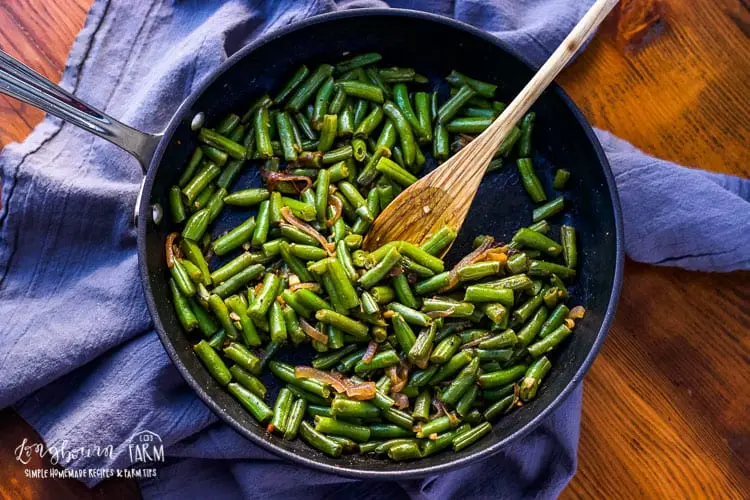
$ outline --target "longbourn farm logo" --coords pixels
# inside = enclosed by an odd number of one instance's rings
[[[158,434],[147,429],[136,434],[131,438],[131,442],[128,446],[128,451],[131,464],[164,462],[164,448],[162,440]]]
[[[157,470],[152,466],[165,461],[164,445],[160,436],[151,430],[144,430],[133,435],[129,441],[119,446],[95,444],[72,447],[67,440],[47,446],[40,442],[31,442],[25,438],[14,451],[16,460],[25,465],[30,465],[35,456],[47,460],[53,467],[28,467],[24,471],[26,477],[38,479],[55,478],[70,478],[74,479],[97,478],[105,479],[114,477],[119,478],[156,478]],[[129,468],[85,468],[78,465],[76,461],[90,459],[93,463],[99,459],[109,461],[125,452],[123,448],[127,448],[127,453],[130,463]]]

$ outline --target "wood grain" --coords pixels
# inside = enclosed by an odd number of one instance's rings
[[[746,383],[750,361],[750,273],[706,274],[626,263],[625,282],[615,325],[586,379],[578,471],[562,498],[747,498],[750,494],[750,434],[746,416],[750,414],[750,393]],[[746,0],[621,0],[622,6],[577,61],[559,79],[593,124],[611,131],[654,155],[714,171],[749,176],[747,96],[750,92],[750,14]],[[90,0],[7,0],[0,5],[0,46],[54,79],[58,79],[72,40],[82,25]],[[27,480],[11,453],[24,437],[36,434],[11,410],[0,414],[0,498],[88,498],[114,494],[109,490],[88,491],[73,481]],[[0,146],[23,138],[43,115],[26,107],[0,97]],[[137,497],[133,484],[116,483],[113,490],[124,498]]]

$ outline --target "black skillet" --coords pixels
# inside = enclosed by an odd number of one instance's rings
[[[621,211],[612,173],[600,145],[580,111],[560,88],[553,84],[533,107],[538,119],[534,139],[536,167],[549,193],[553,168],[568,168],[573,174],[566,196],[572,208],[554,224],[555,231],[563,221],[577,227],[580,249],[579,277],[572,289],[571,303],[585,305],[588,314],[577,326],[573,336],[553,357],[553,369],[534,400],[497,421],[491,435],[459,453],[446,452],[418,461],[402,463],[356,455],[332,460],[297,440],[290,442],[269,434],[208,374],[191,350],[190,339],[181,328],[172,308],[164,252],[165,236],[174,229],[160,209],[167,206],[167,191],[176,182],[197,140],[190,123],[198,112],[205,113],[207,124],[215,123],[230,111],[243,110],[254,97],[278,87],[300,63],[337,62],[348,52],[379,51],[388,64],[413,66],[436,86],[453,69],[500,84],[498,99],[509,102],[533,74],[532,68],[494,37],[472,27],[444,17],[408,10],[360,9],[315,17],[279,30],[239,50],[220,67],[182,104],[162,135],[143,134],[92,109],[3,53],[0,59],[0,92],[17,97],[101,136],[134,154],[147,171],[137,205],[139,267],[148,306],[163,346],[186,381],[212,410],[242,435],[282,457],[321,470],[360,478],[401,479],[437,473],[469,464],[488,457],[530,432],[579,384],[601,346],[613,319],[622,281],[623,243]],[[506,241],[519,226],[529,225],[532,207],[512,165],[485,178],[448,261],[471,250],[471,241],[477,234],[489,234]],[[227,208],[211,230],[213,236],[247,218],[247,213]],[[247,167],[233,188],[256,186],[260,184],[257,168]],[[279,355],[290,362],[302,362],[310,354],[283,352]],[[269,375],[265,379],[273,396],[278,385]]]

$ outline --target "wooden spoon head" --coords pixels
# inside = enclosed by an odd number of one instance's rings
[[[376,219],[366,236],[363,244],[364,250],[371,251],[391,241],[398,240],[419,244],[443,226],[449,226],[458,232],[468,212],[485,169],[466,168],[465,162],[478,159],[472,155],[463,155],[459,153],[450,159],[440,167],[410,186],[394,199]]]

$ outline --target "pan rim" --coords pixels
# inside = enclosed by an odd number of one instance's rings
[[[344,464],[334,465],[319,462],[309,457],[298,455],[256,435],[222,409],[193,376],[181,360],[158,315],[154,296],[149,281],[149,273],[146,262],[146,236],[151,212],[149,204],[151,192],[161,161],[175,131],[192,106],[214,83],[217,79],[241,60],[260,47],[276,39],[306,27],[335,20],[376,15],[415,18],[444,25],[467,32],[495,46],[521,62],[534,72],[535,68],[526,58],[517,54],[503,41],[491,34],[455,19],[420,11],[405,9],[368,8],[328,13],[311,17],[270,33],[243,47],[225,61],[184,100],[171,119],[155,152],[143,183],[143,192],[149,195],[141,198],[138,209],[137,240],[140,276],[148,307],[158,336],[172,362],[190,387],[210,409],[235,430],[254,444],[290,461],[324,472],[342,476],[364,479],[411,479],[465,467],[494,455],[510,444],[526,436],[554,411],[582,381],[600,350],[613,322],[621,291],[624,269],[624,235],[621,204],[612,171],[603,149],[591,126],[569,96],[554,82],[548,90],[555,93],[571,111],[589,141],[602,168],[613,210],[616,255],[612,289],[609,296],[607,308],[593,344],[572,378],[550,403],[519,429],[505,436],[486,448],[442,464],[420,467],[418,462],[402,463],[403,470],[391,471],[353,468]]]

